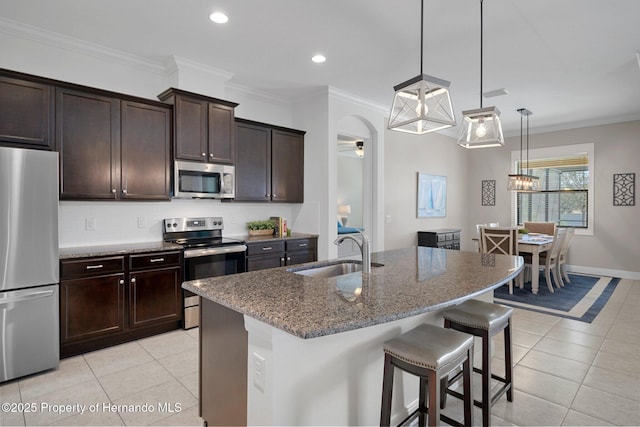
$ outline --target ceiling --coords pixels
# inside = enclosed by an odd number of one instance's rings
[[[231,73],[231,83],[256,89],[284,99],[298,99],[308,92],[327,85],[365,100],[384,109],[390,109],[394,86],[420,73],[420,2],[416,0],[214,0],[0,0],[0,25],[17,22],[139,56],[153,63],[166,64],[173,55],[201,63]],[[520,131],[520,115],[515,111],[522,107],[532,110],[530,133],[640,119],[640,24],[640,0],[485,0],[484,5],[484,92],[506,87],[508,95],[484,99],[483,107],[494,105],[501,109],[505,135],[517,135]],[[480,0],[425,0],[425,21],[424,73],[450,81],[453,105],[460,123],[461,111],[480,107]],[[212,11],[225,11],[230,21],[223,25],[214,24],[207,18]],[[317,52],[328,57],[324,64],[315,64],[310,59]]]

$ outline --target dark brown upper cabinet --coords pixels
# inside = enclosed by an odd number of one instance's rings
[[[237,141],[236,166],[236,201],[266,201],[292,203],[302,203],[304,199],[304,132],[260,123],[242,119],[236,119],[236,137]]]
[[[170,153],[171,131],[171,107],[142,103],[100,94],[65,88],[56,88],[56,148],[60,156],[60,199],[96,199],[168,200],[170,196]]]
[[[165,200],[169,198],[171,182],[171,129],[172,113],[171,108],[130,101],[122,101],[121,106],[121,198],[136,199]]]
[[[234,120],[236,103],[221,100],[189,92],[174,88],[170,88],[157,97],[162,101],[174,105],[174,151],[176,159],[212,163],[234,164],[236,144]]]
[[[52,136],[53,122],[53,104],[52,89],[50,85],[0,75],[0,143],[18,147],[44,149],[53,150],[54,145]]]
[[[115,98],[68,89],[57,88],[55,93],[56,99],[56,147],[60,157],[60,199],[117,199],[120,191],[120,132],[119,128],[120,118],[120,101]]]

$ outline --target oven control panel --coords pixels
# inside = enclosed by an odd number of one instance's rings
[[[194,218],[171,218],[163,220],[164,232],[167,233],[206,230],[223,230],[223,221],[222,217],[196,217]]]

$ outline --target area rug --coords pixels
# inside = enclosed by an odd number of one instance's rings
[[[531,294],[531,283],[525,283],[523,290],[514,285],[514,293],[509,295],[508,286],[503,286],[494,290],[494,302],[528,310],[581,321],[591,323],[607,302],[619,282],[620,278],[596,276],[569,274],[570,283],[565,283],[565,287],[559,289],[554,287],[555,293],[549,293],[544,274],[540,274],[538,295]]]

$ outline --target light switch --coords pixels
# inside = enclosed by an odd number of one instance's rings
[[[85,218],[85,230],[88,231],[95,231],[96,229],[96,218],[94,217],[88,217],[90,218]]]

